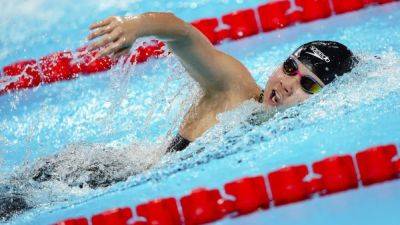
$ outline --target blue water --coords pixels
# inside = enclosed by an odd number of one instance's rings
[[[183,69],[173,56],[131,68],[116,68],[103,74],[80,77],[76,80],[48,85],[0,97],[0,182],[6,182],[9,177],[30,169],[36,159],[59,153],[65,164],[57,170],[62,177],[76,169],[86,168],[90,162],[105,163],[115,160],[125,168],[109,171],[111,177],[134,170],[141,173],[108,188],[97,189],[70,187],[65,183],[52,181],[23,187],[30,193],[30,201],[37,207],[15,218],[8,224],[49,224],[68,217],[89,216],[106,209],[121,206],[133,206],[154,198],[169,196],[181,196],[196,187],[222,187],[225,182],[247,175],[264,174],[284,165],[311,162],[333,154],[352,153],[372,145],[391,143],[400,144],[400,26],[400,3],[394,3],[311,23],[299,25],[280,31],[260,35],[234,42],[223,43],[219,48],[238,58],[248,67],[260,85],[264,86],[268,76],[279,63],[300,44],[317,39],[329,39],[343,42],[361,56],[363,62],[359,68],[305,103],[280,113],[258,127],[246,123],[247,115],[256,107],[256,103],[248,102],[236,110],[219,116],[222,122],[183,152],[167,157],[162,154],[168,139],[174,134],[185,111],[199,94],[197,85],[186,76]],[[88,1],[81,2],[33,0],[6,2],[0,17],[0,66],[22,58],[34,58],[62,49],[73,49],[85,43],[86,27],[92,22],[110,15],[121,15],[152,11],[169,10],[188,21],[204,17],[217,16],[235,9],[255,6],[264,1],[185,1],[169,3],[162,1]],[[383,184],[278,208],[235,219],[228,218],[216,224],[397,224],[400,194],[400,181]],[[74,175],[77,180],[86,180],[85,173]],[[105,147],[113,150],[104,154]]]

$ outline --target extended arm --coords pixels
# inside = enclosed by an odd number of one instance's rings
[[[102,48],[97,57],[112,54],[115,58],[127,53],[137,38],[148,36],[155,36],[160,39],[166,41],[171,50],[177,55],[184,66],[192,77],[199,83],[203,90],[207,93],[222,91],[232,87],[244,77],[248,77],[249,73],[247,69],[238,61],[232,57],[217,50],[208,40],[204,35],[191,25],[178,18],[170,13],[147,13],[136,16],[122,17],[110,17],[91,26],[92,32],[88,37],[89,41],[100,36],[101,38],[90,45],[90,49]]]

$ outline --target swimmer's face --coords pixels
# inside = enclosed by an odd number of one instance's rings
[[[301,78],[299,75],[291,76],[285,74],[283,68],[283,63],[273,72],[266,85],[264,94],[264,98],[263,105],[268,109],[283,109],[303,102],[307,99],[313,95],[303,90],[300,82]],[[315,80],[323,87],[324,85],[321,80],[302,63],[298,59],[294,58],[298,66],[299,71],[301,74],[311,76]]]

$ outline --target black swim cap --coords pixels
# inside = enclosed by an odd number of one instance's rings
[[[293,54],[298,60],[304,64],[315,74],[320,78],[322,82],[326,85],[332,82],[337,76],[341,76],[346,73],[351,71],[355,66],[358,62],[357,58],[354,55],[346,46],[340,43],[332,41],[314,41],[303,45],[296,50]]]

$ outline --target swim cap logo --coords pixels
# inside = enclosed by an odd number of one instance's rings
[[[327,63],[331,62],[330,61],[329,57],[327,57],[324,53],[314,46],[311,46],[311,50],[314,52],[310,53],[312,52],[306,52],[306,53],[316,57],[326,62]]]

